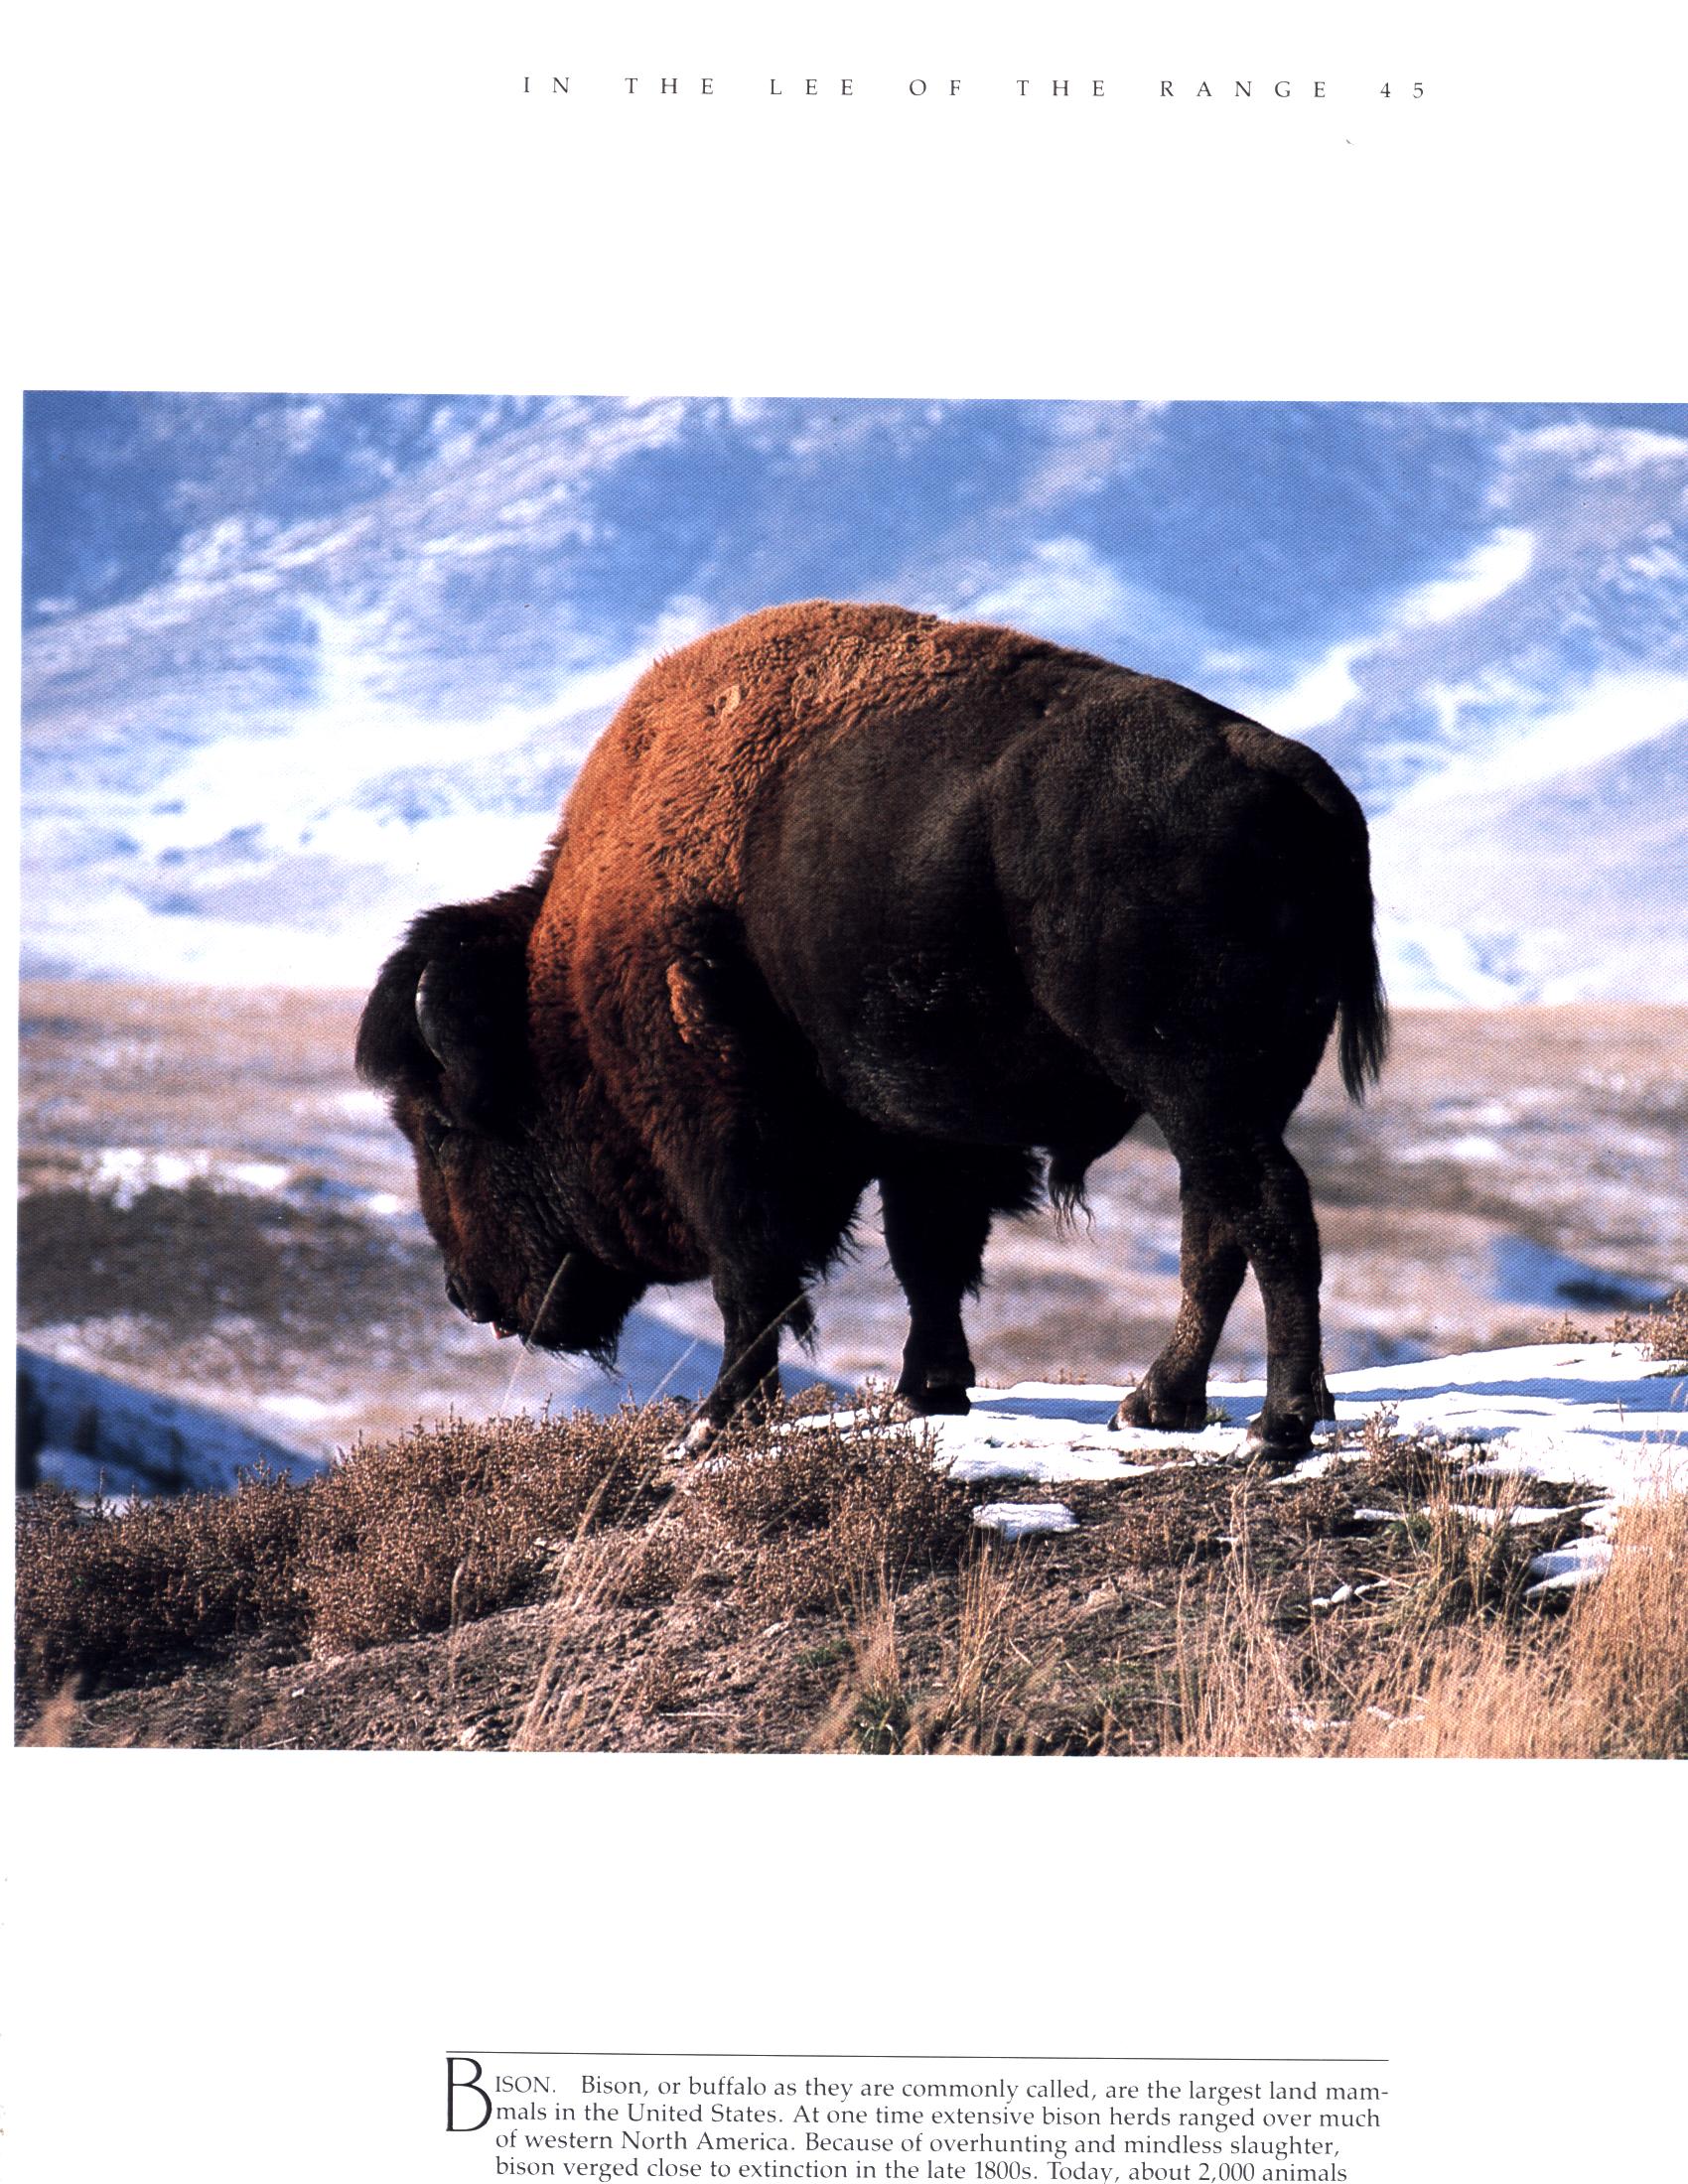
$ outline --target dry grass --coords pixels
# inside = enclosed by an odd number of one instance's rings
[[[1052,1737],[1045,1715],[1049,1694],[1059,1681],[1067,1617],[1051,1610],[1028,1566],[1016,1563],[1013,1550],[986,1536],[975,1539],[955,1577],[951,1609],[934,1648],[922,1647],[920,1668],[899,1630],[899,1599],[881,1570],[876,1586],[860,1589],[848,1608],[848,1671],[808,1743],[811,1750],[886,1755],[1028,1752],[1065,1745],[1065,1736]]]
[[[1166,1751],[1183,1755],[1551,1757],[1688,1757],[1688,1495],[1662,1493],[1635,1504],[1617,1525],[1610,1572],[1557,1605],[1524,1606],[1524,1567],[1542,1535],[1508,1530],[1504,1492],[1483,1525],[1444,1502],[1413,1530],[1417,1567],[1367,1617],[1382,1643],[1357,1649],[1334,1621],[1320,1624],[1300,1643],[1285,1622],[1282,1596],[1237,1559],[1219,1597],[1182,1627]]]
[[[1615,1531],[1612,1568],[1602,1582],[1529,1602],[1531,1558],[1581,1529],[1572,1487],[1560,1519],[1519,1525],[1520,1482],[1477,1476],[1462,1451],[1396,1434],[1386,1414],[1367,1422],[1363,1454],[1347,1479],[1301,1482],[1292,1501],[1263,1481],[1184,1466],[1140,1482],[1112,1539],[1128,1579],[1155,1569],[1177,1571],[1170,1642],[1109,1657],[1084,1644],[1085,1611],[1048,1598],[1010,1552],[978,1553],[964,1569],[938,1671],[919,1686],[899,1637],[896,1598],[885,1588],[854,1604],[848,1675],[814,1742],[820,1747],[900,1754],[973,1751],[1157,1752],[1171,1756],[1415,1756],[1688,1757],[1688,1495],[1660,1491],[1625,1512]],[[1401,1517],[1372,1538],[1370,1574],[1336,1603],[1309,1597],[1316,1549],[1343,1530],[1356,1493],[1369,1502],[1386,1491],[1404,1499]]]
[[[1677,1494],[1646,1499],[1627,1511],[1615,1532],[1613,1565],[1600,1583],[1576,1590],[1563,1616],[1514,1636],[1502,1625],[1472,1625],[1420,1647],[1383,1687],[1379,1681],[1340,1749],[1367,1755],[1494,1757],[1634,1758],[1688,1757],[1688,1497]]]
[[[612,1624],[668,1615],[702,1593],[727,1592],[744,1614],[764,1619],[836,1609],[872,1581],[898,1590],[958,1560],[971,1532],[968,1496],[936,1468],[924,1436],[881,1412],[843,1423],[802,1417],[802,1406],[731,1433],[678,1492],[664,1454],[687,1419],[677,1404],[600,1417],[583,1412],[562,1420],[454,1421],[382,1446],[361,1446],[308,1485],[254,1477],[235,1494],[85,1507],[57,1490],[19,1497],[18,1677],[26,1714],[70,1686],[88,1690],[134,1683],[257,1632],[291,1656],[332,1658],[476,1624],[503,1610],[551,1597],[557,1602],[547,1670],[526,1711],[525,1742],[601,1740],[628,1705],[659,1706],[664,1690],[663,1644],[633,1650],[606,1708],[601,1660],[622,1650]],[[568,1671],[585,1657],[594,1671],[589,1703]]]
[[[929,1439],[920,1432],[871,1408],[845,1421],[801,1416],[800,1412],[736,1428],[642,1528],[578,1543],[560,1565],[556,1606],[546,1658],[514,1740],[523,1749],[597,1749],[612,1741],[630,1713],[678,1712],[691,1693],[683,1658],[699,1595],[729,1597],[736,1617],[750,1623],[774,1615],[773,1636],[797,1617],[875,1596],[886,1600],[958,1559],[972,1531],[968,1498],[934,1464]],[[605,1679],[604,1656],[618,1651],[610,1629],[618,1609],[662,1604],[618,1674]]]

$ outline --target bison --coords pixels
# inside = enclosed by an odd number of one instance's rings
[[[878,1182],[889,1255],[911,1312],[898,1393],[916,1413],[964,1413],[973,1371],[962,1319],[995,1215],[1079,1203],[1086,1167],[1148,1114],[1178,1159],[1183,1212],[1181,1307],[1169,1342],[1120,1407],[1116,1423],[1181,1432],[1203,1423],[1207,1367],[1247,1267],[1257,1274],[1268,1329],[1267,1393],[1252,1438],[1272,1456],[1298,1452],[1330,1407],[1320,1362],[1318,1234],[1307,1182],[1282,1136],[1339,1018],[1341,1075],[1356,1099],[1381,1065],[1388,1029],[1374,942],[1366,826],[1354,797],[1318,754],[1188,689],[1001,627],[947,621],[891,607],[810,603],[754,614],[667,656],[641,677],[586,760],[538,871],[524,886],[419,915],[381,972],[360,1021],[356,1061],[415,1150],[420,1199],[459,1310],[532,1345],[610,1359],[625,1316],[649,1286],[709,1278],[724,1320],[724,1364],[688,1440],[776,1391],[780,1330],[810,1333],[809,1287],[842,1250],[866,1186]]]

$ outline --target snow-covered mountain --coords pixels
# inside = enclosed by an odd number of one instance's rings
[[[1594,996],[1688,1000],[1688,410],[1384,406],[63,395],[32,398],[26,431],[25,968],[218,982],[361,985],[416,907],[505,885],[532,865],[582,753],[649,658],[742,612],[793,597],[875,598],[1021,625],[1195,684],[1327,751],[1362,796],[1376,826],[1379,895],[1396,999],[1475,1002]]]
[[[168,1395],[56,1359],[33,1349],[20,1348],[17,1359],[19,1488],[49,1483],[88,1497],[125,1498],[189,1492],[233,1492],[242,1473],[264,1472],[304,1481],[322,1470],[322,1460],[263,1436],[217,1408]]]

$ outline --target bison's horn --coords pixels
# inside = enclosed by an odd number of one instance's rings
[[[434,976],[434,967],[429,965],[424,968],[417,985],[415,1007],[417,1024],[424,1043],[442,1067],[449,1066],[449,1032],[436,995],[430,995],[430,981]]]

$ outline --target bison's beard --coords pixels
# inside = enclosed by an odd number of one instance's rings
[[[647,1283],[611,1267],[584,1250],[576,1249],[565,1255],[544,1292],[523,1337],[528,1347],[585,1355],[605,1370],[614,1369],[620,1335],[629,1312],[643,1294]]]

